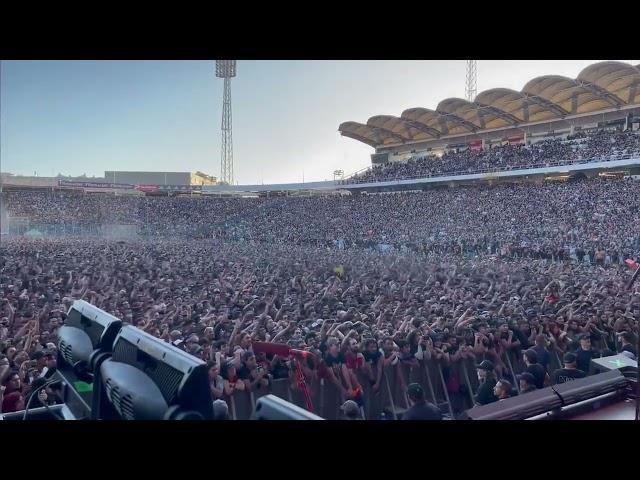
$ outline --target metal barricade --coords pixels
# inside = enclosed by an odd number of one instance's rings
[[[231,399],[233,407],[234,419],[237,420],[248,420],[251,418],[254,408],[255,403],[253,400],[253,393],[248,391],[244,391],[236,391],[232,394]]]
[[[321,402],[317,410],[321,417],[328,420],[336,420],[340,418],[340,412],[339,408],[341,400],[341,396],[340,392],[331,380],[325,378],[325,379],[320,380],[320,387],[322,391]]]
[[[425,372],[433,391],[433,403],[440,408],[441,411],[448,411],[453,417],[453,411],[451,406],[446,384],[439,361],[438,361],[432,359],[425,362]]]
[[[508,368],[510,376],[512,381],[512,385],[514,385],[517,390],[518,394],[520,393],[519,382],[517,381],[517,377],[514,371],[510,356],[509,353],[511,352],[503,352],[502,357],[502,361],[505,362]]]
[[[281,379],[273,380],[271,383],[271,392],[272,394],[289,402],[291,402],[291,392],[289,386],[290,380],[287,378],[283,378]]]
[[[383,410],[383,404],[384,378],[381,378],[381,383],[377,392],[374,392],[372,383],[369,378],[369,377],[363,370],[359,370],[356,375],[359,382],[363,389],[364,407],[364,411],[365,419],[370,420],[378,420]],[[374,379],[377,372],[376,370],[377,366],[373,366]]]

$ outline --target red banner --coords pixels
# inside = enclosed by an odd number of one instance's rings
[[[473,151],[481,151],[482,149],[482,140],[476,140],[469,143],[469,149]]]

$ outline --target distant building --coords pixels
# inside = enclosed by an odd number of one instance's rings
[[[142,172],[120,171],[105,171],[105,181],[112,183],[138,185],[160,185],[191,185],[191,172]]]
[[[191,185],[215,185],[218,183],[216,177],[208,175],[199,171],[197,171],[191,175]]]

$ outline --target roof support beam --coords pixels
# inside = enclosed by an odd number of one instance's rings
[[[491,113],[504,120],[512,125],[516,125],[520,123],[518,118],[494,106],[490,105],[479,105],[479,109],[485,110]]]
[[[400,118],[408,126],[429,134],[438,138],[441,136],[441,132],[436,129],[417,121],[408,120]]]
[[[543,108],[548,111],[550,111],[562,117],[569,115],[568,111],[556,104],[542,97],[538,96],[525,94],[527,98],[530,102],[535,104]]]
[[[441,115],[438,117],[438,121],[441,129],[444,135],[448,135],[449,133],[449,129],[446,120],[443,115]]]
[[[634,102],[639,89],[638,87],[640,86],[638,82],[637,82],[635,83],[634,83],[630,86],[629,91],[628,104],[633,104]]]
[[[606,101],[613,106],[619,107],[624,105],[626,103],[614,94],[599,86],[588,82],[579,82],[579,85],[584,89],[595,95],[600,98]]]
[[[481,129],[485,129],[486,125],[485,116],[483,110],[479,108],[476,111],[477,116],[480,126]]]
[[[375,131],[381,132],[384,134],[391,136],[401,142],[404,143],[407,141],[411,141],[413,139],[405,137],[390,130],[386,128],[370,125],[366,125],[371,128]]]
[[[439,111],[438,113],[444,117],[448,118],[450,120],[454,123],[458,125],[462,126],[472,132],[476,132],[479,127],[476,125],[452,113],[448,113]]]
[[[353,133],[342,131],[340,131],[341,135],[347,137],[354,139],[363,143],[367,144],[372,147],[377,148],[380,142],[376,142],[366,137]]]

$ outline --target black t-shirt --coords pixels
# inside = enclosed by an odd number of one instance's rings
[[[525,370],[530,373],[534,376],[535,380],[535,384],[538,389],[544,388],[545,370],[543,366],[537,363],[530,365]]]
[[[363,351],[363,355],[366,363],[368,363],[371,365],[377,365],[377,363],[382,354],[379,350],[374,351],[376,352],[371,353],[367,351]]]
[[[521,330],[518,328],[514,330],[514,336],[513,340],[517,340],[521,344],[519,348],[522,350],[524,350],[528,349],[530,345],[528,340],[528,336]]]
[[[327,367],[330,367],[339,366],[344,363],[345,363],[344,355],[340,352],[337,356],[333,356],[327,352],[324,356],[324,361]]]
[[[413,405],[410,409],[405,412],[402,417],[402,420],[442,420],[442,414],[438,408],[433,404],[429,402],[423,401]]]
[[[239,369],[238,368],[237,374],[238,378],[242,380],[251,380],[251,370],[249,369],[244,365]]]
[[[484,405],[495,402],[498,400],[494,393],[494,388],[497,382],[495,379],[488,379],[479,386],[475,400],[479,405]]]
[[[585,372],[581,370],[577,369],[572,369],[563,368],[553,371],[552,378],[553,384],[560,384],[575,380],[581,378],[583,378],[587,376]]]
[[[273,379],[277,379],[288,378],[289,376],[289,369],[284,362],[279,360],[276,363],[272,370],[272,373]]]
[[[550,361],[550,355],[547,349],[543,347],[540,346],[536,346],[532,348],[536,352],[537,356],[538,363],[544,367],[546,372]]]
[[[576,353],[577,356],[576,365],[578,369],[584,372],[589,372],[591,359],[599,357],[599,355],[593,350],[585,350],[579,349]]]
[[[631,344],[627,344],[621,348],[621,352],[622,352],[626,351],[631,353],[635,356],[637,355],[636,350]]]

